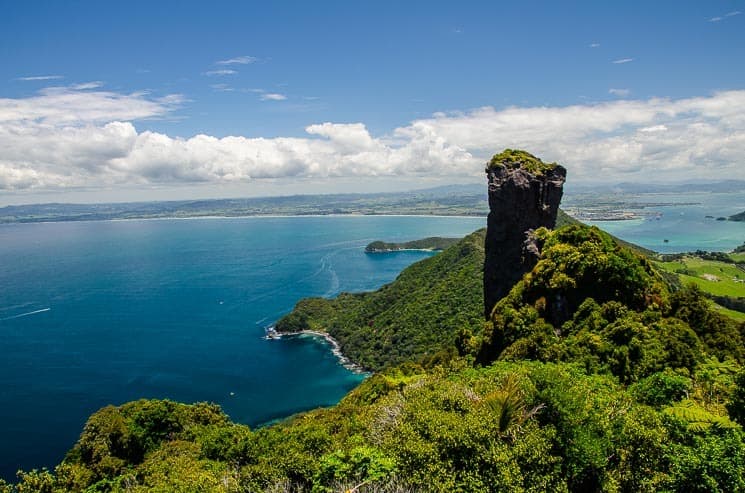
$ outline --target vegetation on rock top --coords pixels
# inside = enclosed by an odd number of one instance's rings
[[[529,172],[534,175],[538,176],[542,175],[546,172],[554,169],[558,166],[557,162],[549,163],[544,162],[539,158],[526,151],[520,150],[506,149],[500,153],[493,156],[488,164],[488,169],[499,167],[505,167],[509,169],[522,169]]]

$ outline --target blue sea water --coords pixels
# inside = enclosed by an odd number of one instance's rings
[[[366,256],[363,246],[374,240],[404,241],[429,236],[462,236],[486,225],[484,218],[339,216],[335,217],[300,217],[80,222],[0,225],[0,477],[13,480],[16,469],[56,465],[76,440],[87,417],[102,406],[143,398],[168,398],[183,402],[210,401],[220,404],[232,419],[252,426],[303,410],[334,404],[364,378],[343,368],[324,344],[307,338],[263,339],[264,328],[291,310],[300,297],[335,295],[342,291],[368,291],[393,280],[404,267],[431,254],[419,251]]]
[[[661,253],[691,252],[696,250],[717,251],[730,251],[745,242],[745,222],[717,221],[717,217],[726,217],[745,211],[745,191],[732,193],[646,194],[640,196],[641,201],[648,202],[668,203],[672,205],[650,207],[645,211],[654,213],[651,217],[633,220],[588,222],[620,238]]]

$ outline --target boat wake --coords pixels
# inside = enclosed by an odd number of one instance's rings
[[[41,309],[28,312],[16,315],[3,318],[0,318],[0,321],[3,321],[15,319],[32,315],[49,311],[52,309],[50,308],[43,308],[45,309]]]

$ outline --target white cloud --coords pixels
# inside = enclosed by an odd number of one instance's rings
[[[63,190],[72,187],[165,186],[189,183],[243,183],[253,180],[291,178],[298,182],[336,177],[359,178],[360,182],[373,177],[471,178],[483,175],[483,164],[490,155],[507,147],[524,148],[545,159],[565,164],[573,181],[612,180],[665,180],[704,177],[709,179],[739,176],[742,158],[745,154],[745,90],[720,92],[710,96],[679,99],[624,100],[556,107],[485,107],[457,113],[441,113],[400,126],[386,135],[372,135],[364,123],[322,123],[306,126],[306,137],[253,138],[198,135],[185,139],[148,131],[138,132],[132,121],[166,116],[184,100],[178,95],[157,99],[141,93],[121,94],[104,91],[78,91],[68,88],[49,88],[30,98],[0,100],[0,190]]]
[[[639,132],[649,133],[654,132],[660,132],[667,131],[668,129],[666,125],[661,124],[659,125],[655,125],[647,127],[639,128]]]
[[[287,99],[287,96],[284,95],[279,93],[265,93],[261,95],[260,99],[263,101],[282,101]]]
[[[216,76],[220,76],[233,75],[237,73],[237,71],[230,69],[220,69],[218,70],[213,70],[204,72],[203,75],[210,77]]]
[[[626,97],[630,95],[631,91],[628,89],[615,88],[611,88],[610,90],[609,88],[609,94],[620,97]]]
[[[235,90],[227,84],[223,83],[218,83],[220,84],[211,84],[210,87],[214,90],[220,92],[231,92]]]
[[[628,63],[634,61],[634,58],[623,58],[621,59],[617,59],[612,61],[611,63],[616,64],[623,64]]]
[[[573,179],[582,180],[628,178],[663,180],[719,176],[725,178],[740,173],[741,153],[745,153],[745,91],[716,92],[713,96],[675,100],[655,98],[647,100],[625,100],[597,104],[556,107],[509,108],[499,111],[489,107],[477,109],[464,114],[443,115],[415,122],[408,128],[424,128],[451,143],[456,143],[482,159],[505,147],[525,148],[544,158],[566,164]]]
[[[255,57],[249,56],[241,56],[223,60],[215,62],[218,65],[225,65],[242,64],[242,65],[254,63],[258,61],[259,59]]]
[[[61,75],[43,75],[41,76],[33,76],[19,77],[15,80],[24,81],[39,81],[52,80],[61,79],[65,77]]]
[[[99,81],[92,81],[90,82],[75,84],[70,86],[70,89],[77,90],[83,90],[94,89],[99,88],[103,86],[103,82]]]
[[[742,14],[742,12],[740,11],[732,11],[727,13],[722,16],[718,16],[710,18],[708,22],[719,22],[727,18],[735,16]]]
[[[600,43],[594,42],[589,45],[590,48],[596,48],[600,47]]]
[[[96,124],[114,121],[128,121],[165,116],[180,105],[183,101],[183,97],[177,93],[160,98],[148,98],[142,93],[125,94],[108,91],[78,91],[73,88],[61,87],[51,87],[41,90],[37,95],[27,98],[14,99],[10,98],[0,99],[0,124],[28,125],[39,124],[54,127],[65,125]]]

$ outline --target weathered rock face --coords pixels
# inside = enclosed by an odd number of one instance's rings
[[[554,228],[567,170],[560,165],[544,163],[537,158],[524,151],[513,151],[509,149],[493,157],[487,165],[489,208],[485,246],[484,283],[484,300],[485,316],[488,320],[494,306],[524,274],[534,267],[540,255],[540,248],[533,235],[533,230],[541,227]]]

